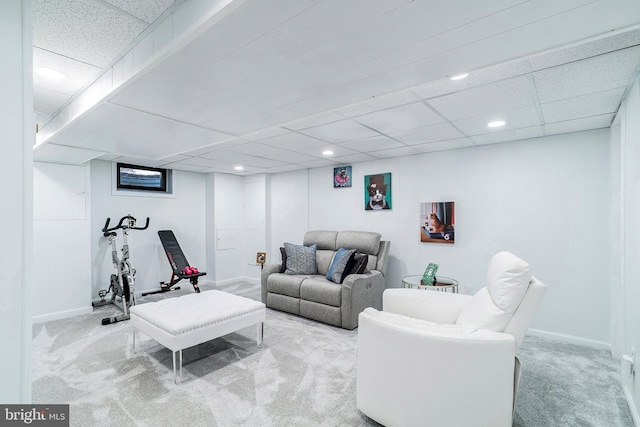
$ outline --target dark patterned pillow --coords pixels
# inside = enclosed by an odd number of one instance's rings
[[[287,258],[285,274],[304,274],[313,275],[317,274],[316,255],[316,244],[312,244],[311,246],[295,245],[290,243],[284,243]]]
[[[354,249],[339,248],[334,255],[330,266],[326,275],[327,279],[335,283],[342,283],[345,277],[345,273],[350,262],[353,258],[355,251]]]
[[[345,277],[350,274],[360,274],[364,273],[368,262],[368,255],[355,252],[353,260],[346,273]]]
[[[280,249],[282,260],[281,267],[279,273],[285,273],[286,269],[286,265],[287,257],[286,252],[284,247],[280,247]]]

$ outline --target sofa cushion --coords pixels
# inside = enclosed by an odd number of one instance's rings
[[[300,296],[300,286],[303,280],[312,276],[306,275],[290,275],[277,273],[273,273],[267,279],[267,292],[285,295],[292,297],[299,298]]]
[[[316,260],[317,274],[324,276],[326,275],[330,267],[333,258],[336,252],[332,250],[326,250],[318,249],[316,252]]]
[[[279,272],[281,273],[285,273],[286,269],[286,260],[287,260],[285,248],[284,247],[280,247],[280,251],[282,260],[281,265]]]
[[[305,279],[300,286],[300,298],[303,300],[311,301],[340,308],[341,302],[341,287],[321,276],[314,276]]]
[[[360,274],[364,273],[368,262],[368,255],[356,252],[354,255],[353,262],[349,266],[346,275],[353,274]]]
[[[315,243],[310,246],[296,245],[289,243],[284,243],[287,259],[287,266],[285,274],[295,275],[298,274],[307,274],[312,275],[317,274],[316,257],[316,247]]]
[[[353,262],[353,258],[355,251],[354,249],[339,248],[335,253],[331,262],[331,264],[325,277],[329,280],[335,283],[339,284],[343,282],[345,275],[346,277],[345,271],[346,272],[350,262]]]
[[[359,231],[343,231],[337,234],[336,245],[337,248],[344,247],[342,248],[356,249],[356,251],[372,255],[377,255],[379,249],[381,237],[379,233]]]
[[[494,255],[490,261],[487,274],[487,285],[489,293],[495,305],[501,309],[511,313],[515,312],[528,288],[531,278],[531,268],[527,262],[508,252],[503,251]]]
[[[309,246],[316,243],[317,249],[337,250],[336,241],[338,235],[338,231],[317,230],[313,230],[305,233],[303,241],[303,245]]]

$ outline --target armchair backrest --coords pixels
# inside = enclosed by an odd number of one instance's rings
[[[516,340],[516,348],[519,348],[532,320],[540,305],[547,288],[544,284],[534,277],[532,277],[530,284],[520,304],[503,331],[513,336]]]
[[[500,252],[491,259],[487,275],[488,285],[477,292],[462,310],[456,322],[459,325],[472,327],[511,334],[515,339],[518,348],[543,297],[546,287],[531,275],[531,269],[528,263],[508,252]]]

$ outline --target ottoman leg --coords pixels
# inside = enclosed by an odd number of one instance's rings
[[[262,346],[263,340],[263,327],[264,323],[262,322],[261,322],[257,324],[257,346],[260,347]]]
[[[173,363],[174,383],[176,384],[178,383],[178,379],[179,377],[181,382],[182,380],[182,350],[178,350],[180,351],[173,351]],[[179,367],[177,372],[176,368],[176,353],[178,353],[178,365]]]

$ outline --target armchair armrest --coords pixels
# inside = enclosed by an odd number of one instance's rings
[[[385,289],[383,296],[383,308],[385,312],[389,312],[438,323],[445,324],[455,324],[463,308],[471,298],[471,296],[445,292],[427,291],[419,289]]]
[[[447,325],[442,326],[385,312],[368,309],[360,314],[358,333],[357,362],[357,390],[356,401],[358,409],[383,425],[486,426],[511,426],[513,405],[514,369],[516,348],[514,336],[497,332]],[[425,293],[433,293],[429,291],[416,290]]]
[[[376,270],[372,270],[361,274],[352,274],[347,276],[342,283],[341,313],[342,327],[350,330],[358,327],[358,316],[366,307],[373,307],[379,310],[382,309],[382,296],[385,289],[385,279],[382,273]]]
[[[267,280],[270,274],[277,273],[281,270],[281,263],[276,264],[265,264],[261,272],[261,301],[266,305],[267,291]]]

